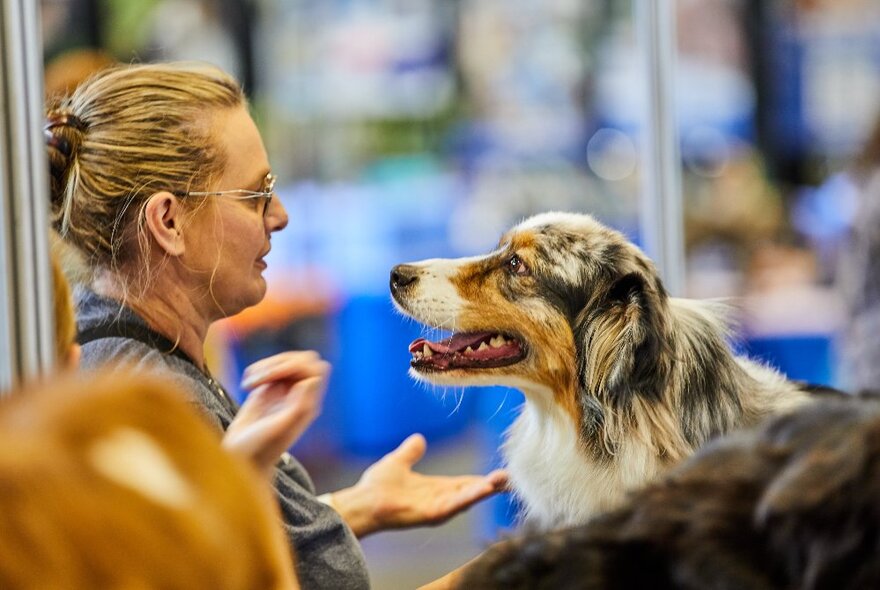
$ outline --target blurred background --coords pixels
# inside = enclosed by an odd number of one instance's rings
[[[640,140],[647,93],[631,0],[41,0],[47,93],[61,91],[90,71],[112,62],[195,59],[213,62],[234,73],[243,83],[264,136],[291,225],[273,239],[266,301],[219,327],[211,337],[211,362],[233,392],[243,366],[268,354],[290,348],[315,348],[335,364],[323,415],[294,451],[324,491],[352,483],[363,468],[415,430],[425,433],[431,443],[423,471],[445,473],[484,471],[498,463],[498,443],[522,401],[520,393],[500,388],[446,390],[416,385],[408,377],[408,344],[421,330],[395,313],[387,293],[388,271],[396,263],[431,257],[471,255],[490,250],[505,229],[531,213],[549,210],[588,212],[639,242]],[[801,380],[842,387],[849,385],[839,363],[840,334],[846,318],[838,270],[859,200],[849,167],[861,152],[880,109],[880,5],[868,0],[677,0],[676,106],[685,212],[686,297],[732,297],[740,312],[736,345]],[[500,498],[438,529],[377,535],[364,541],[376,588],[413,587],[458,566],[514,522],[515,506]]]

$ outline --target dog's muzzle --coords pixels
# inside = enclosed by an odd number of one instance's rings
[[[409,288],[418,281],[418,270],[415,266],[404,264],[396,265],[391,271],[390,276],[390,287],[392,294],[397,295]]]

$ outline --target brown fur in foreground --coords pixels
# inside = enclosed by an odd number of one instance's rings
[[[269,489],[250,466],[222,451],[218,438],[183,400],[182,394],[163,382],[140,377],[123,381],[118,373],[113,376],[92,376],[54,382],[40,391],[22,392],[0,402],[0,568],[0,587],[8,590],[62,588],[268,589],[296,588],[289,551]]]

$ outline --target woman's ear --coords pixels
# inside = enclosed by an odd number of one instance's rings
[[[163,191],[154,194],[148,199],[144,209],[145,222],[146,226],[158,245],[170,256],[179,256],[184,253],[185,247],[182,233],[183,209],[178,199],[171,192]]]

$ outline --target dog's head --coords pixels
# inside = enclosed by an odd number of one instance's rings
[[[576,390],[581,389],[612,404],[633,394],[658,396],[665,382],[658,351],[664,346],[666,295],[652,262],[620,233],[607,228],[586,214],[545,213],[526,220],[503,235],[495,251],[483,256],[450,260],[435,259],[396,266],[391,273],[390,289],[397,308],[425,325],[453,332],[450,337],[434,342],[421,338],[410,344],[412,375],[438,384],[509,385],[530,393],[550,390],[565,407],[577,411]]]

